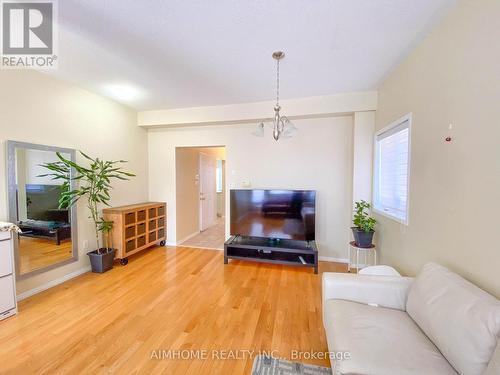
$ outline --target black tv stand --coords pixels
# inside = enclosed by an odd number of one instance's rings
[[[279,240],[275,239],[254,237],[232,236],[224,243],[224,263],[228,264],[229,259],[244,260],[277,264],[298,266],[314,268],[314,273],[318,274],[318,253],[315,241]]]

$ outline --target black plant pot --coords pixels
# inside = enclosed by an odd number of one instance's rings
[[[100,253],[96,250],[86,253],[89,257],[91,265],[92,272],[97,273],[103,273],[113,268],[113,265],[115,253],[115,249],[111,249]],[[103,250],[105,249],[101,249],[101,251]]]
[[[366,232],[357,228],[358,227],[351,227],[353,233],[356,246],[363,248],[369,248],[372,244],[373,239],[374,231]]]

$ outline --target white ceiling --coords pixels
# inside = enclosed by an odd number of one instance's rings
[[[139,110],[162,109],[227,104],[271,100],[275,94],[275,61],[270,57],[273,50],[284,50],[287,54],[281,65],[281,90],[283,99],[376,89],[379,83],[414,46],[455,0],[197,0],[59,0],[59,69],[50,73],[95,92],[113,98]]]

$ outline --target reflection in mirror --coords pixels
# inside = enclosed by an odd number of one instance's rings
[[[35,271],[44,269],[74,259],[72,235],[72,220],[71,209],[59,209],[59,200],[63,191],[62,181],[53,180],[49,177],[42,177],[48,171],[40,165],[46,163],[59,161],[55,151],[51,151],[49,147],[39,146],[46,149],[29,148],[35,146],[19,143],[9,149],[10,167],[14,166],[14,186],[9,186],[10,215],[22,231],[18,236],[17,251],[18,272],[21,276]],[[65,158],[72,159],[70,152],[60,152]]]

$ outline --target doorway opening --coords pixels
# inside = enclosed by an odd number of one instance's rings
[[[176,234],[178,246],[223,250],[225,238],[225,224],[226,176],[225,172],[226,150],[224,146],[213,146],[209,147],[176,147]]]

